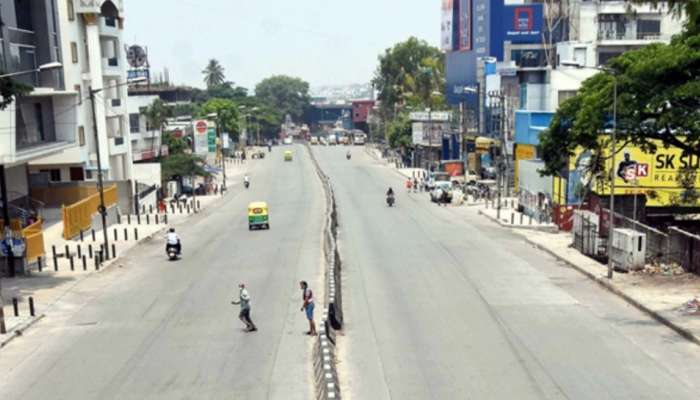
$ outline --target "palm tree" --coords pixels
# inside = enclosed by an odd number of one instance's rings
[[[151,105],[146,108],[141,110],[141,114],[146,117],[150,129],[159,130],[163,136],[168,116],[169,118],[173,112],[161,99],[155,99]],[[151,150],[153,153],[156,140],[151,140]]]
[[[225,81],[224,69],[222,65],[215,59],[211,59],[206,67],[202,72],[204,76],[204,81],[206,84],[208,89],[215,87],[224,83]]]

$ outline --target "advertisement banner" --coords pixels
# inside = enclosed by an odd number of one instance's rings
[[[472,30],[471,11],[472,4],[471,0],[458,0],[458,13],[459,19],[458,32],[459,43],[457,48],[461,51],[468,51],[472,49],[471,28]]]
[[[451,117],[451,112],[443,111],[436,111],[432,112],[411,112],[408,117],[413,121],[425,122],[436,121],[450,121]]]
[[[608,151],[604,153],[606,172],[602,175],[606,178],[596,179],[591,183],[590,168],[593,153],[589,150],[579,149],[570,160],[567,200],[574,204],[580,202],[585,187],[590,183],[593,192],[603,196],[610,195],[609,176],[615,176],[615,195],[645,195],[648,207],[686,206],[691,207],[700,206],[700,197],[695,193],[700,192],[700,158],[695,155],[684,155],[682,150],[676,147],[665,148],[659,140],[656,152],[648,153],[637,147],[627,146],[616,154],[615,166],[611,172]]]
[[[449,122],[435,122],[431,123],[425,122],[414,122],[412,125],[412,136],[414,145],[437,147],[437,148],[441,147],[443,134],[450,133],[450,126]]]
[[[450,52],[454,50],[453,36],[454,32],[453,18],[454,12],[454,5],[453,0],[442,0],[442,12],[441,35],[441,48],[443,51]]]
[[[200,155],[206,155],[208,152],[208,125],[207,121],[203,120],[193,120],[194,148],[194,153]]]
[[[217,146],[217,137],[216,128],[208,128],[207,139],[207,148],[209,153],[215,153],[217,149],[216,144]]]
[[[503,23],[505,27],[505,40],[514,43],[540,43],[542,40],[542,29],[544,20],[543,15],[543,9],[542,4],[527,4],[529,5],[506,6]]]

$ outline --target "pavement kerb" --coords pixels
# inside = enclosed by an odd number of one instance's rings
[[[495,217],[492,216],[485,213],[478,209],[478,214],[481,215],[503,227],[512,229],[525,230],[530,230],[554,233],[558,232],[558,228],[555,226],[537,226],[513,225],[504,222]]]
[[[657,312],[649,308],[626,293],[618,288],[605,277],[601,277],[570,261],[552,250],[542,246],[529,237],[525,236],[525,241],[536,248],[549,254],[553,257],[583,274],[610,292],[618,296],[634,307],[651,317],[658,322],[666,326],[674,331],[684,338],[700,346],[700,338],[688,330],[676,324]]]
[[[27,321],[20,324],[12,330],[12,332],[5,337],[0,340],[0,348],[4,347],[16,338],[20,336],[30,327],[45,317],[44,312],[36,316]]]

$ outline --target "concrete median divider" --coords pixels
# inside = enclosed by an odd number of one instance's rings
[[[306,146],[323,187],[326,201],[326,217],[323,232],[323,249],[326,280],[325,305],[322,322],[322,327],[313,350],[314,374],[317,399],[340,399],[339,383],[335,359],[336,331],[343,328],[342,290],[341,283],[342,261],[337,243],[338,233],[338,214],[333,189],[329,178],[322,170],[311,148]]]

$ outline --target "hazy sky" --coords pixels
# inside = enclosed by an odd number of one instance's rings
[[[226,78],[250,89],[263,78],[274,74],[285,74],[302,77],[312,85],[362,83],[369,81],[377,65],[377,56],[386,48],[413,35],[437,46],[440,38],[440,0],[168,0],[125,0],[125,44],[139,44],[148,47],[149,59],[153,71],[162,71],[162,67],[168,67],[173,81],[203,87],[201,71],[209,58],[217,58],[225,68]]]

